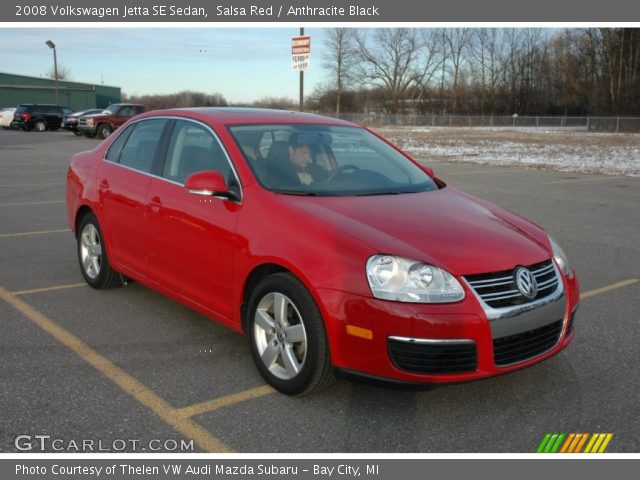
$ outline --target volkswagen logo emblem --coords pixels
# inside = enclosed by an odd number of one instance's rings
[[[518,267],[514,272],[515,282],[518,289],[525,298],[529,299],[533,299],[537,295],[538,289],[537,283],[531,271],[526,268],[522,267]]]

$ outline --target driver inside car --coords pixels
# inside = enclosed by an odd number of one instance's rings
[[[312,157],[313,151],[311,145],[301,142],[298,137],[298,133],[292,133],[289,139],[288,154],[288,159],[290,168],[288,172],[292,178],[291,179],[302,185],[310,185],[317,182],[326,180],[328,174],[324,169],[312,162]]]

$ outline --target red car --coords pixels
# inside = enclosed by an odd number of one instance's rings
[[[509,372],[541,361],[563,350],[574,337],[573,322],[579,299],[579,283],[561,248],[538,226],[509,211],[455,189],[371,131],[348,122],[307,114],[255,109],[205,108],[156,111],[137,116],[92,151],[75,154],[69,167],[66,198],[69,222],[77,237],[78,258],[84,279],[94,288],[114,287],[130,277],[248,336],[249,351],[266,382],[287,394],[307,393],[329,384],[335,369],[392,381],[436,383],[472,380]]]

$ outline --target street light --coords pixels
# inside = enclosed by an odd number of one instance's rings
[[[58,76],[57,63],[56,48],[55,44],[50,40],[47,40],[45,43],[49,48],[53,49],[54,61],[54,66],[55,88],[55,93],[56,105],[59,105],[59,97]]]

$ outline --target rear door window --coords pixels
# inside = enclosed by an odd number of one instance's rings
[[[153,163],[158,147],[161,142],[162,133],[167,122],[167,119],[152,119],[139,122],[133,125],[134,129],[126,139],[120,152],[117,156],[120,164],[142,172],[150,173],[152,169]],[[117,148],[116,144],[120,137],[111,145],[114,150],[113,155],[115,155]]]

